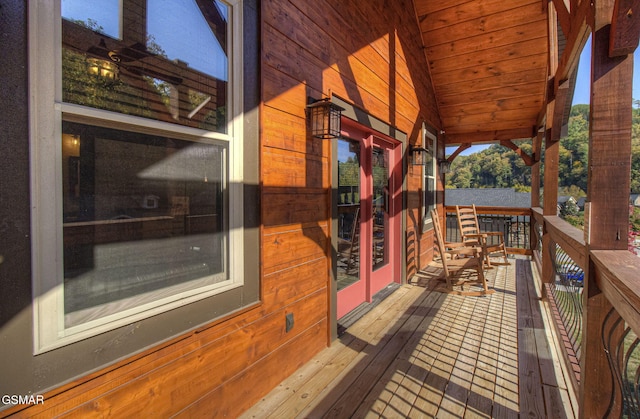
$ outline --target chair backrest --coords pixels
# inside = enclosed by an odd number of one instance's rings
[[[469,206],[458,206],[457,204],[456,209],[458,225],[463,241],[468,241],[468,235],[479,234],[480,232],[477,216],[475,205]]]
[[[431,212],[432,219],[434,227],[434,240],[441,258],[444,271],[445,271],[445,276],[449,274],[447,265],[446,264],[446,252],[444,239],[442,233],[441,226],[438,215],[437,210],[433,209]]]

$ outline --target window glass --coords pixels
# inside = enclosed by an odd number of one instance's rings
[[[389,155],[388,150],[377,147],[372,147],[372,176],[373,180],[372,203],[373,224],[372,253],[372,262],[373,270],[378,269],[388,264],[388,253],[389,217],[389,192],[391,189],[391,180],[389,172]]]
[[[121,39],[120,5],[121,0],[63,0],[61,4],[61,13],[64,18],[77,24],[115,39]]]
[[[120,14],[119,1],[105,2],[63,0],[62,98],[65,102],[168,122],[227,134],[229,65],[228,7],[217,1],[207,2],[151,0],[146,3],[126,1]]]
[[[63,190],[64,294],[65,326],[70,327],[129,308],[142,305],[164,296],[222,282],[227,280],[225,208],[227,181],[224,144],[207,144],[65,122],[63,126]]]
[[[176,310],[185,328],[255,302],[258,297],[257,274],[245,284],[245,237],[255,237],[245,229],[242,119],[241,114],[243,66],[241,15],[242,2],[175,0],[108,0],[98,1],[60,0],[61,16],[51,20],[51,7],[41,7],[37,1],[31,9],[32,44],[37,47],[32,68],[33,113],[32,155],[34,186],[34,296],[37,321],[34,336],[35,353],[41,353],[139,321]],[[211,301],[211,314],[185,315],[187,303],[202,306]],[[229,118],[230,103],[236,104],[235,118]],[[52,70],[51,62],[62,64]]]
[[[337,142],[338,148],[338,160],[337,164],[338,178],[338,273],[337,290],[341,290],[360,280],[359,252],[360,232],[360,169],[360,142],[340,137]]]
[[[228,7],[219,1],[197,2],[190,0],[148,0],[147,5],[147,48],[161,53],[166,56],[169,60],[183,62],[191,68],[220,80],[227,80],[228,63],[227,56],[227,27]],[[210,21],[205,20],[206,15]]]

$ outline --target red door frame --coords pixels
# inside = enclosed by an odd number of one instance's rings
[[[361,182],[360,195],[360,280],[337,292],[337,318],[339,319],[362,303],[372,301],[373,295],[392,282],[401,282],[401,225],[402,203],[402,151],[401,142],[365,127],[351,120],[343,118],[342,123],[342,136],[350,139],[359,141],[361,149],[360,176]],[[387,150],[390,181],[389,202],[389,216],[388,220],[389,232],[385,245],[389,252],[388,264],[373,272],[372,251],[373,224],[372,203],[373,184],[372,179],[372,149],[374,145]]]

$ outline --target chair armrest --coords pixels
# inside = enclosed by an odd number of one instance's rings
[[[483,234],[487,236],[503,236],[504,234],[503,232],[497,231],[493,231],[489,232],[484,232]]]
[[[457,248],[455,249],[447,250],[446,253],[453,256],[465,255],[469,256],[469,255],[478,257],[477,256],[482,253],[481,249],[477,247],[473,247],[467,246],[465,247]]]
[[[472,234],[465,234],[465,237],[468,238],[483,238],[487,236],[487,234],[485,233],[476,233]]]
[[[463,242],[445,242],[444,245],[445,249],[455,249],[460,248],[467,247],[467,244]]]

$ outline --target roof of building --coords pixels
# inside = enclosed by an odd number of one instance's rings
[[[445,205],[469,205],[474,204],[477,206],[491,206],[512,207],[527,208],[531,207],[531,196],[530,192],[517,192],[512,188],[488,188],[484,189],[470,188],[461,188],[457,189],[447,189],[445,195]]]

